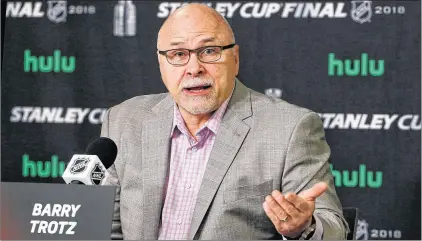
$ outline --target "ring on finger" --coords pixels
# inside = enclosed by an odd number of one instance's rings
[[[288,217],[287,213],[283,218],[278,218],[281,220],[279,221],[286,222],[288,218]],[[279,217],[283,216],[283,214],[282,216],[283,212],[279,212],[281,213],[277,216]]]

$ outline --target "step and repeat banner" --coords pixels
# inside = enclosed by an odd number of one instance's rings
[[[239,79],[251,88],[271,96],[311,109],[320,114],[332,152],[330,161],[336,187],[343,206],[360,208],[357,232],[357,239],[421,239],[421,233],[421,27],[421,7],[419,1],[251,2],[211,2],[206,3],[224,15],[234,30],[241,57]],[[108,108],[136,95],[166,92],[161,80],[156,55],[156,39],[159,28],[169,14],[186,2],[97,1],[10,1],[6,5],[5,39],[1,88],[1,181],[26,182],[63,183],[61,176],[73,153],[83,153],[88,143],[99,136],[103,116]]]

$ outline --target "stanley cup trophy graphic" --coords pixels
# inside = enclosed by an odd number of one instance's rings
[[[136,34],[136,8],[134,4],[133,4],[131,0],[119,0],[117,5],[115,5],[114,10],[113,35],[118,36],[135,36]]]
[[[281,89],[277,88],[267,88],[269,89],[265,89],[265,94],[271,97],[280,98],[281,100],[283,92]]]

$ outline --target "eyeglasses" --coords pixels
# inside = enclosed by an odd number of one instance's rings
[[[191,50],[189,49],[174,49],[163,51],[158,50],[159,54],[166,56],[167,61],[171,64],[175,66],[181,66],[185,65],[189,62],[190,58],[190,53],[192,52],[196,53],[199,60],[204,63],[211,63],[217,61],[221,58],[222,52],[223,50],[231,48],[237,44],[230,44],[225,46],[206,46]]]

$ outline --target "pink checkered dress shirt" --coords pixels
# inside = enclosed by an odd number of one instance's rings
[[[174,107],[174,113],[173,126],[171,134],[171,154],[169,175],[167,178],[167,187],[165,191],[165,197],[159,234],[159,240],[174,240],[187,239],[199,190],[205,170],[214,142],[218,129],[230,99],[230,96],[200,129],[196,133],[197,140],[190,134],[185,125],[183,118],[176,105]]]

